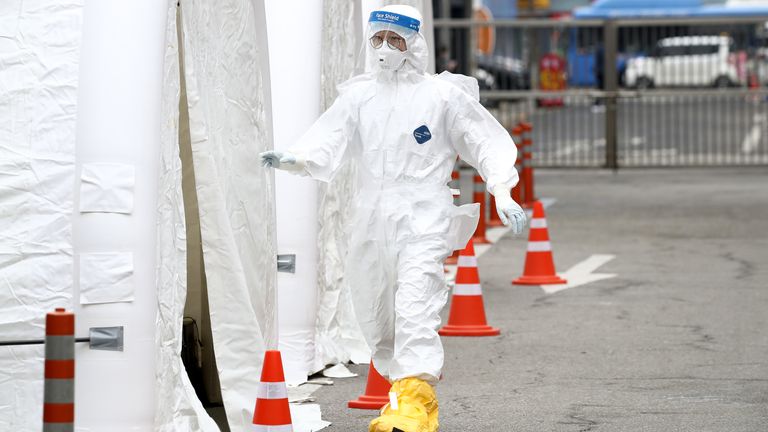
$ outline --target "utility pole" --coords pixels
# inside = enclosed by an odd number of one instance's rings
[[[610,19],[605,21],[603,29],[604,65],[603,63],[604,85],[603,89],[605,97],[605,128],[606,150],[606,167],[614,170],[618,170],[617,131],[617,102],[618,80],[616,67],[617,61],[617,43],[618,35],[616,22]]]

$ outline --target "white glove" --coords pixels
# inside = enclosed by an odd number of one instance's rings
[[[273,150],[274,151],[267,151],[260,153],[262,166],[275,168],[277,169],[290,170],[292,171],[304,169],[304,162],[293,153]]]
[[[512,199],[510,195],[510,189],[503,185],[496,185],[492,192],[494,196],[498,214],[502,222],[506,226],[510,226],[513,234],[521,234],[527,222],[527,217],[521,206]]]

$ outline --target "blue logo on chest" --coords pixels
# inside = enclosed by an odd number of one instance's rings
[[[413,135],[416,140],[418,144],[422,144],[431,139],[432,135],[430,131],[426,125],[423,125],[414,130]]]

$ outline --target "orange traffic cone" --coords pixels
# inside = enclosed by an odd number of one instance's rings
[[[492,243],[486,238],[486,208],[487,210],[486,197],[487,191],[482,176],[478,175],[474,175],[474,186],[473,201],[480,204],[480,215],[477,227],[472,239],[474,243],[481,244],[488,244]]]
[[[760,87],[758,76],[756,73],[749,73],[748,76],[748,88],[751,89],[756,89]]]
[[[391,388],[391,384],[377,372],[371,360],[365,393],[356,400],[348,401],[348,407],[358,409],[368,409],[375,410],[380,409],[389,402],[389,392]]]
[[[522,153],[521,165],[522,167],[521,174],[523,186],[522,197],[523,198],[522,207],[529,208],[533,205],[536,200],[534,196],[534,173],[532,164],[533,160],[532,153],[532,149],[533,143],[531,138],[532,124],[525,122],[521,122],[520,126],[523,132],[521,145]]]
[[[280,351],[274,350],[267,350],[265,354],[261,377],[259,385],[253,420],[253,431],[293,432],[293,429]]]
[[[516,186],[512,190],[512,197],[515,202],[519,203],[523,203],[523,191],[525,178],[522,176],[523,162],[522,154],[523,150],[522,141],[523,128],[519,125],[512,129],[511,133],[517,149],[517,157],[515,163],[515,167],[519,174],[519,180]]]
[[[491,227],[496,227],[503,226],[503,223],[500,218],[498,214],[494,197],[491,197],[489,207],[490,207],[489,212],[489,219],[487,225]]]
[[[448,324],[439,330],[439,334],[443,336],[492,336],[500,334],[500,330],[487,325],[482,296],[481,285],[477,268],[477,261],[474,250],[472,239],[460,253]]]
[[[460,251],[456,250],[451,256],[447,257],[444,263],[444,264],[449,265],[454,265],[458,263],[458,259],[459,257]]]
[[[566,284],[566,280],[556,275],[551,246],[549,239],[547,225],[543,206],[540,201],[535,201],[533,208],[533,214],[530,226],[530,231],[524,270],[524,274],[519,278],[513,281],[512,284],[528,285]]]

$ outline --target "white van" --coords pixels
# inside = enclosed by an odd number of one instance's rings
[[[699,86],[729,87],[740,83],[740,75],[738,71],[736,54],[731,52],[732,41],[730,37],[722,36],[683,36],[660,39],[651,56],[635,58],[628,61],[625,74],[625,85],[641,89],[653,87],[680,86],[690,87]]]

